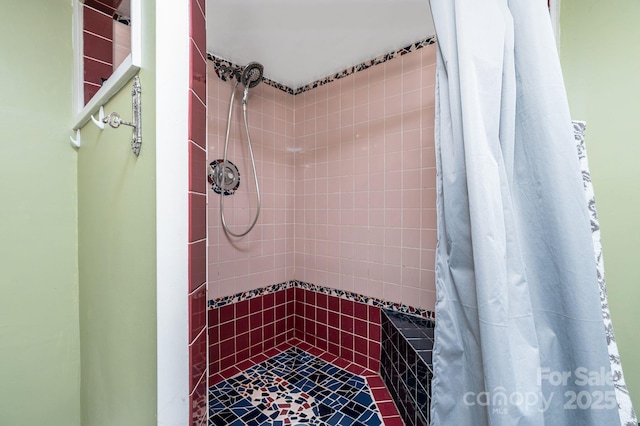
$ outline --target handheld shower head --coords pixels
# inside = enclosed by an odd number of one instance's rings
[[[247,88],[252,88],[259,84],[262,80],[263,74],[263,66],[259,63],[255,62],[251,62],[245,66],[242,72],[241,79],[243,85]]]
[[[242,101],[243,109],[246,109],[247,102],[249,89],[254,87],[259,84],[262,80],[263,72],[263,66],[259,63],[255,62],[251,62],[245,66],[242,72],[241,81],[244,86],[244,91]]]

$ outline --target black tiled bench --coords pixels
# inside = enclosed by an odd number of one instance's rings
[[[432,365],[433,334],[435,323],[419,317],[386,310],[382,310],[382,340],[381,363],[381,375],[391,394],[404,421],[407,426],[429,426],[429,419],[431,380],[433,376]]]

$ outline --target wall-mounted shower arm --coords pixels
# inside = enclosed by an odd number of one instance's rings
[[[234,67],[228,66],[221,66],[219,69],[221,79],[224,81],[236,79],[239,82],[241,82],[241,70]]]

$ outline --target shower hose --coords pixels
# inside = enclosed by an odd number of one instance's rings
[[[261,207],[261,198],[257,175],[255,161],[250,136],[247,118],[247,93],[245,93],[242,104],[245,131],[246,131],[249,152],[252,165],[254,179],[256,190],[257,204],[257,208],[255,216],[251,224],[247,230],[241,233],[235,233],[228,228],[224,213],[224,203],[225,195],[220,193],[220,198],[219,207],[222,226],[226,233],[234,237],[242,237],[246,235],[253,229],[257,222]],[[223,165],[227,163],[228,146],[234,99],[237,88],[240,82],[238,80],[235,84],[231,95],[224,148]],[[220,167],[219,174],[219,181],[224,183],[224,167]],[[248,87],[244,89],[247,91]]]

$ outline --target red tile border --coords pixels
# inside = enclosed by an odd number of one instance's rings
[[[100,36],[108,40],[113,40],[113,21],[112,17],[91,7],[83,7],[83,30]]]
[[[112,64],[113,62],[113,43],[109,40],[98,36],[88,31],[84,31],[83,36],[84,56],[90,57],[105,63]]]
[[[109,15],[113,16],[116,11],[122,2],[122,0],[85,0],[85,5]]]
[[[189,264],[188,267],[189,285],[188,292],[191,292],[201,285],[206,281],[206,241],[204,240],[198,242],[188,244],[188,260]]]
[[[206,92],[206,64],[205,55],[206,33],[206,22],[204,0],[200,3],[190,0],[190,32],[194,42],[191,46],[190,53],[189,106],[188,143],[189,161],[188,165],[189,185],[189,205],[188,218],[189,222],[188,267],[188,293],[201,285],[206,290],[206,285],[202,285],[206,280],[206,225],[206,127],[207,123],[206,110],[207,101]],[[200,370],[200,365],[204,365],[203,392],[193,392],[190,399],[190,426],[197,426],[207,419],[207,380],[210,373],[218,371],[228,364],[238,362],[237,356],[226,356],[220,339],[223,333],[223,329],[219,322],[220,317],[209,313],[208,317],[212,322],[206,332],[202,333],[204,362],[190,355],[190,367],[192,371]],[[198,298],[190,298],[189,313],[191,332],[197,327],[201,318],[201,309],[206,307],[206,297],[202,301]],[[249,336],[247,332],[233,339],[233,346],[238,347],[239,353],[249,353]],[[209,375],[206,371],[206,355],[209,351]],[[211,344],[207,344],[208,337],[213,339]],[[105,2],[119,0],[99,0]]]
[[[364,368],[379,368],[379,352],[380,337],[379,308],[353,301],[341,299],[335,296],[329,296],[306,289],[296,289],[295,313],[296,311],[295,324],[296,335],[315,346],[336,354],[350,361],[356,362]]]
[[[109,78],[112,74],[113,70],[112,64],[108,63],[104,63],[89,57],[85,56],[83,59],[84,67],[84,79],[85,83],[90,83],[101,86],[103,79],[105,80]]]
[[[206,125],[207,121],[206,112],[206,107],[194,92],[190,90],[189,103],[189,119],[190,123],[189,128],[189,139],[198,145],[203,149],[206,149]]]
[[[191,371],[189,385],[190,393],[193,392],[201,377],[206,372],[207,350],[207,337],[206,333],[201,333],[191,345],[189,345],[189,362]]]
[[[225,323],[231,321],[235,318],[235,304],[232,304],[224,306],[223,307],[219,309],[219,322],[220,324]]]
[[[207,172],[206,153],[204,149],[195,143],[191,141],[189,143],[189,190],[198,193],[205,194],[207,186],[206,174]]]
[[[207,211],[206,196],[201,194],[193,193],[189,193],[189,242],[193,242],[206,239],[206,221]]]
[[[383,416],[383,421],[385,426],[405,426],[405,424],[399,415],[397,416]]]
[[[376,374],[377,375],[367,376],[367,380],[368,384],[371,389],[378,388],[384,388],[386,387],[381,377]]]
[[[390,416],[398,415],[398,412],[396,407],[393,401],[386,401],[382,402],[377,402],[377,405],[379,410],[383,417]],[[373,397],[377,399],[375,395]]]
[[[190,35],[192,39],[195,43],[200,52],[206,52],[206,20],[203,12],[207,12],[200,9],[198,5],[196,0],[191,0],[190,15]]]
[[[101,86],[94,84],[86,82],[84,82],[84,100],[85,104],[89,102],[93,96],[97,93]]]
[[[372,389],[372,393],[373,393],[376,400],[377,401],[387,401],[392,402],[392,398],[387,388],[385,386],[384,388],[384,383],[382,383],[383,387],[377,387]]]
[[[201,332],[206,325],[207,318],[206,303],[206,285],[202,284],[196,291],[189,295],[189,342],[192,342]]]
[[[190,408],[190,421],[193,426],[199,424],[202,418],[207,415],[207,397],[208,391],[207,382],[208,382],[206,374],[203,374],[198,383],[189,396]]]
[[[198,48],[193,40],[191,40],[191,52],[190,54],[192,59],[190,65],[190,88],[198,97],[202,103],[206,104],[206,77],[207,79],[206,70],[206,61],[202,53]]]
[[[290,288],[209,310],[209,371],[211,383],[234,374],[275,355],[294,345],[342,368],[363,376],[376,376],[380,366],[380,344],[381,332],[379,308],[357,302],[343,303],[341,299],[298,288]],[[388,392],[372,388],[382,400],[391,400]],[[332,311],[330,307],[338,307],[337,311]]]

